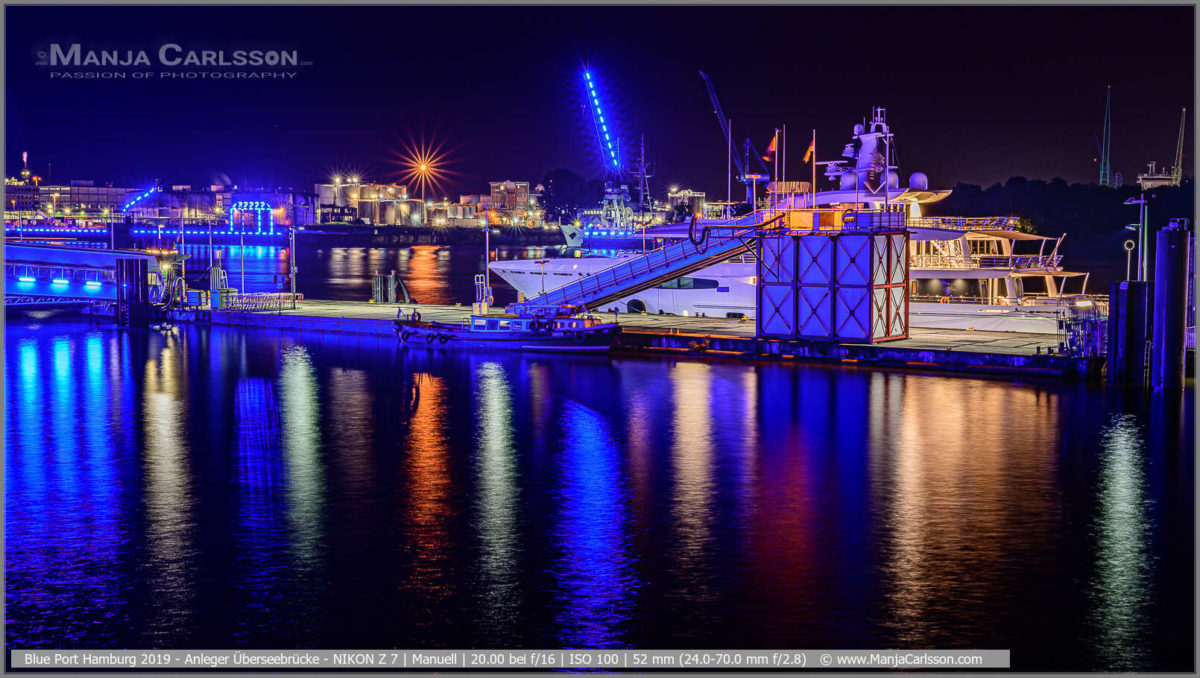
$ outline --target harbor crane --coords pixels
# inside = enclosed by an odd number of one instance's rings
[[[1155,162],[1148,162],[1148,172],[1137,174],[1137,182],[1142,190],[1166,186],[1171,187],[1178,187],[1182,181],[1183,165],[1183,147],[1186,119],[1186,107],[1182,109],[1174,162],[1169,172],[1164,168],[1160,173]]]
[[[1104,124],[1102,135],[1102,140],[1097,140],[1100,146],[1099,169],[1099,185],[1102,187],[1112,187],[1110,155],[1111,120],[1111,84],[1106,89],[1106,108]]]
[[[739,181],[745,184],[747,193],[747,203],[755,205],[755,186],[758,181],[768,177],[769,173],[761,162],[759,153],[753,146],[747,134],[744,143],[744,159],[733,153],[733,161],[737,167]],[[734,148],[730,119],[726,117],[719,100],[715,87],[706,73],[700,69],[699,74],[704,81],[715,113],[721,126],[722,132],[730,149]],[[751,165],[752,159],[758,166]]]
[[[1182,166],[1184,137],[1186,118],[1186,106],[1181,111],[1181,118],[1177,141],[1176,153],[1174,163],[1172,170],[1172,186],[1179,186],[1182,180],[1183,164]]]

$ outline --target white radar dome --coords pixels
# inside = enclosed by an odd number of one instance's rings
[[[910,177],[909,185],[911,189],[925,191],[929,189],[929,184],[927,176],[921,172],[915,172]]]

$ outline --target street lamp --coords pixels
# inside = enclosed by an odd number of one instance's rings
[[[23,233],[22,216],[20,211],[16,210],[16,202],[14,198],[11,202],[14,209],[17,213],[17,222],[19,239],[23,242]]]
[[[1148,222],[1147,201],[1143,191],[1137,199],[1132,197],[1124,201],[1124,205],[1139,205],[1139,220],[1137,224],[1126,227],[1138,231],[1138,247],[1140,252],[1138,268],[1138,281],[1145,281],[1148,277]]]
[[[544,266],[550,261],[547,259],[543,259],[536,262],[540,267],[541,271],[541,295],[545,295],[545,279]]]

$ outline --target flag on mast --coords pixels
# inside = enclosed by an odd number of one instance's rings
[[[778,131],[776,131],[766,150],[766,155],[762,156],[764,161],[770,161],[772,157],[776,152],[778,137]]]
[[[803,158],[802,162],[807,163],[809,162],[815,151],[815,133],[814,137],[809,146]]]

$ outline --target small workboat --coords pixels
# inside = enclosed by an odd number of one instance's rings
[[[610,349],[619,331],[617,323],[604,323],[592,315],[558,315],[551,317],[521,316],[509,314],[472,315],[460,324],[454,324],[422,321],[417,311],[405,315],[402,310],[395,323],[395,333],[401,343],[433,347],[488,347],[504,349],[567,352],[604,352]]]

